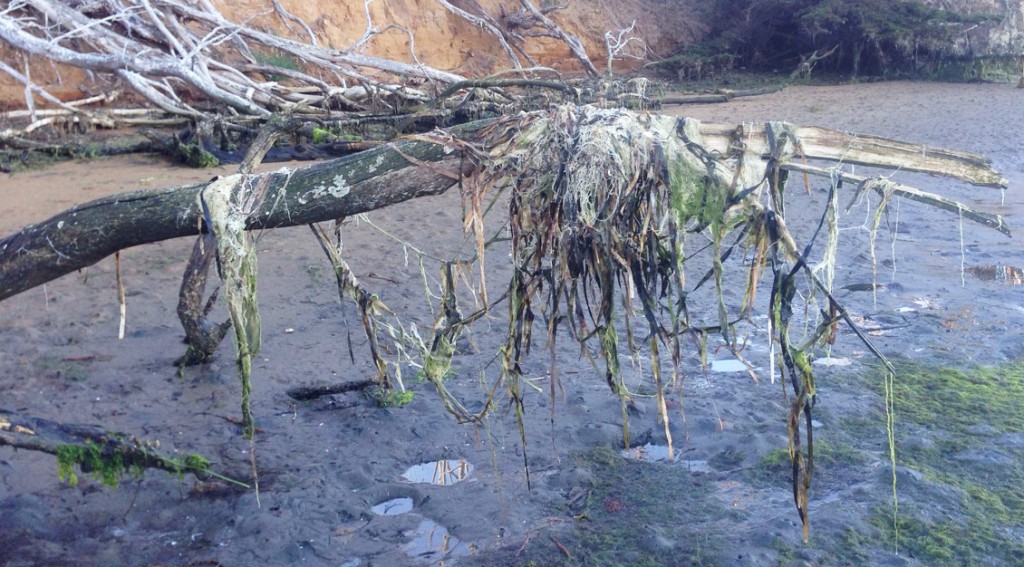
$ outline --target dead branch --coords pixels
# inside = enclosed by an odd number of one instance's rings
[[[606,69],[606,76],[612,77],[612,64],[614,60],[626,57],[633,59],[643,60],[648,52],[647,44],[639,37],[631,35],[636,25],[636,21],[634,19],[629,27],[618,30],[617,35],[608,30],[604,36],[605,45],[607,54]],[[632,42],[637,42],[641,47],[643,51],[643,55],[638,55],[627,52],[626,50]]]
[[[142,134],[131,134],[115,139],[94,142],[86,141],[77,141],[56,143],[40,142],[31,139],[16,135],[0,139],[7,149],[0,151],[0,155],[10,155],[12,150],[35,152],[42,152],[56,157],[69,158],[88,156],[110,156],[163,151],[163,146]]]
[[[735,98],[764,95],[769,94],[783,90],[786,86],[784,83],[779,85],[733,91],[725,90],[714,93],[704,94],[682,95],[666,95],[660,98],[661,104],[668,105],[705,104],[725,103]]]
[[[516,69],[522,68],[522,65],[498,24],[486,11],[475,2],[471,2],[481,15],[472,14],[452,4],[447,0],[437,0],[444,8],[493,35],[498,41],[509,60]]]
[[[365,390],[379,384],[372,380],[362,380],[360,381],[345,382],[330,384],[323,384],[294,387],[287,390],[287,395],[291,398],[298,401],[307,401],[326,396],[360,390]]]
[[[576,37],[566,32],[559,26],[534,6],[530,0],[520,0],[520,2],[525,9],[552,34],[566,43],[575,57],[579,60],[588,74],[593,77],[598,77],[600,74],[587,55],[581,41]]]
[[[426,108],[435,108],[445,99],[458,91],[466,89],[495,89],[513,87],[533,87],[557,90],[562,92],[578,101],[580,93],[574,88],[561,82],[555,81],[532,79],[482,79],[480,80],[466,80],[453,83],[426,104]]]
[[[808,55],[802,55],[801,60],[796,69],[791,73],[789,78],[791,81],[800,78],[809,78],[814,67],[817,62],[827,58],[833,54],[839,47],[839,43],[829,50],[819,55],[817,50]]]
[[[315,35],[312,30],[302,19],[295,16],[289,12],[280,4],[279,0],[271,0],[275,11],[281,20],[290,31],[293,31],[289,22],[293,22],[303,28],[309,39],[310,44],[316,46],[318,45]]]
[[[185,341],[188,346],[185,354],[174,362],[175,366],[190,366],[205,363],[212,357],[225,336],[231,325],[230,319],[216,324],[209,322],[207,318],[215,303],[219,289],[215,289],[204,305],[203,301],[210,267],[216,254],[216,247],[212,234],[199,235],[195,244],[184,274],[179,294],[179,301],[177,309],[178,316],[186,335]]]
[[[881,194],[884,189],[889,189],[896,195],[903,197],[961,215],[965,218],[996,230],[1010,237],[1010,230],[1003,218],[999,215],[966,209],[960,203],[944,197],[901,184],[857,175],[846,172],[815,167],[803,164],[789,162],[780,167],[785,170],[811,174],[823,177],[835,176],[845,182],[850,182],[865,188],[870,188]]]
[[[327,95],[332,94],[324,87],[329,83],[316,77],[332,77],[347,88],[349,81],[369,89],[401,94],[401,90],[369,77],[366,71],[379,71],[396,78],[418,77],[446,84],[463,78],[416,63],[412,65],[354,53],[319,47],[310,28],[303,24],[308,42],[285,38],[228,20],[207,2],[193,4],[170,0],[104,0],[78,5],[45,0],[33,0],[0,13],[0,38],[22,52],[118,78],[157,107],[169,113],[198,117],[204,113],[186,102],[189,91],[242,115],[265,117],[276,111],[308,107],[311,101],[287,95],[292,92],[277,81],[260,76],[270,66],[293,82],[317,87]],[[294,63],[264,64],[264,69],[240,69],[245,63],[256,65],[255,53],[279,53]],[[41,89],[8,65],[0,68],[31,88],[31,92],[41,93]],[[225,61],[223,44],[232,44],[246,61]],[[298,18],[278,10],[283,20],[296,22]],[[329,96],[316,101],[325,110]],[[301,66],[301,71],[289,66]]]

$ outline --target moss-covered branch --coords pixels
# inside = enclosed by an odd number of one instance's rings
[[[141,477],[145,469],[160,469],[176,475],[193,474],[200,478],[215,477],[248,488],[245,484],[212,471],[210,462],[202,456],[194,454],[183,457],[171,457],[160,451],[159,441],[144,440],[125,434],[108,431],[99,426],[76,424],[65,424],[41,418],[24,416],[0,409],[0,445],[48,453],[57,456],[59,479],[73,485],[78,483],[76,469],[92,474],[96,481],[115,488],[124,476]]]

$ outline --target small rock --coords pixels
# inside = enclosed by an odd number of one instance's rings
[[[904,483],[912,485],[918,483],[924,482],[924,476],[921,472],[906,466],[897,465],[896,470],[897,484]],[[879,474],[880,479],[884,483],[892,483],[892,469],[890,463],[881,463]]]

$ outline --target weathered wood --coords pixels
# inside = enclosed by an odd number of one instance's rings
[[[200,235],[195,244],[185,272],[180,290],[177,311],[181,323],[186,334],[187,349],[184,355],[175,361],[175,366],[190,366],[204,363],[211,358],[232,325],[230,319],[220,323],[211,323],[207,318],[217,298],[219,288],[213,292],[210,299],[204,303],[205,290],[209,269],[216,255],[216,244],[212,234]]]
[[[226,106],[243,115],[265,118],[280,109],[302,110],[311,108],[302,97],[293,96],[274,81],[265,81],[251,65],[239,65],[240,61],[222,62],[215,47],[228,41],[245,53],[273,50],[302,62],[305,72],[278,67],[271,72],[289,77],[291,82],[321,87],[324,95],[316,102],[323,110],[329,107],[336,90],[319,78],[325,76],[354,81],[374,91],[389,92],[400,97],[408,89],[398,84],[381,82],[361,71],[367,67],[398,77],[419,77],[444,84],[464,78],[420,64],[404,63],[361,54],[358,49],[339,50],[280,36],[228,20],[209,3],[181,2],[177,0],[146,0],[142,2],[94,2],[87,5],[51,0],[35,0],[23,4],[16,10],[0,11],[0,38],[7,46],[33,57],[40,57],[116,77],[161,110],[177,115],[212,118],[214,114],[189,105],[181,89],[186,88],[219,105]],[[31,83],[7,65],[0,71],[12,74],[22,83]],[[37,87],[42,96],[57,100]]]
[[[888,188],[893,194],[959,214],[968,219],[996,230],[1010,237],[1011,232],[1004,219],[999,215],[966,209],[959,203],[947,198],[898,183],[888,183]],[[837,171],[791,162],[781,165],[781,169],[825,177],[835,177],[843,181],[860,185],[875,183],[870,187],[880,191],[884,188],[878,180],[841,171]]]
[[[287,390],[287,395],[291,398],[298,401],[309,401],[320,397],[360,390],[364,390],[380,383],[373,380],[361,380],[350,382],[342,382],[330,384],[318,384],[294,387]]]
[[[661,103],[665,105],[705,104],[727,103],[732,98],[724,94],[698,94],[696,95],[667,95],[661,98]]]
[[[538,22],[545,27],[552,36],[560,39],[566,43],[572,53],[580,62],[588,74],[593,77],[599,77],[600,74],[589,58],[580,40],[576,37],[566,32],[548,17],[528,0],[519,0],[522,5],[532,16]]]
[[[312,161],[344,156],[360,152],[379,146],[384,142],[374,141],[338,141],[322,144],[299,144],[288,146],[270,148],[261,163],[276,163],[294,161]],[[218,159],[221,164],[233,164],[240,163],[244,157],[245,151],[227,151],[221,150],[211,144],[204,142],[203,146],[205,150]]]
[[[26,138],[16,136],[0,140],[5,149],[0,149],[0,155],[20,155],[22,151],[40,152],[49,157],[88,157],[111,156],[162,151],[164,148],[158,143],[144,135],[128,134],[119,138],[90,142],[71,141],[58,143],[41,142]]]
[[[991,160],[986,156],[970,152],[914,144],[880,137],[849,133],[824,128],[800,126],[780,122],[776,123],[748,123],[740,126],[702,122],[699,127],[705,149],[712,153],[728,154],[739,146],[766,159],[772,157],[773,153],[782,152],[792,157],[827,160],[848,164],[863,165],[953,177],[978,186],[1005,188],[1009,182],[991,167]]]
[[[197,196],[209,183],[174,188],[130,192],[93,201],[73,208],[0,240],[0,300],[95,263],[118,250],[184,236],[192,236],[204,231]],[[257,184],[267,177],[270,185],[265,203],[247,225],[248,229],[296,226],[359,214],[416,197],[444,192],[456,182],[448,174],[469,167],[452,148],[419,140],[404,140],[361,153],[295,170],[285,169],[253,176],[250,181]],[[432,167],[422,167],[406,159],[411,157],[418,163],[430,163]]]
[[[534,87],[562,91],[565,95],[579,100],[579,92],[571,86],[559,81],[532,79],[482,79],[480,80],[467,80],[454,82],[430,101],[425,104],[425,108],[435,108],[448,97],[460,90],[479,88],[485,89],[515,87]]]
[[[725,103],[737,98],[765,95],[783,90],[788,85],[784,84],[741,90],[724,90],[716,93],[685,95],[666,95],[657,100],[664,105],[706,104]]]

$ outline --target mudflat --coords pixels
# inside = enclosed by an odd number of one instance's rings
[[[645,354],[623,366],[638,402],[629,422],[637,446],[623,452],[619,402],[570,340],[561,341],[555,356],[561,390],[549,396],[551,354],[539,344],[525,367],[535,389],[525,388],[527,446],[523,446],[513,410],[503,401],[483,425],[458,425],[427,383],[417,382],[412,367],[403,376],[414,397],[406,406],[384,408],[358,391],[298,403],[285,393],[294,386],[364,380],[375,375],[356,309],[340,301],[331,267],[307,227],[263,232],[258,241],[263,350],[252,368],[259,492],[151,471],[112,490],[83,473],[77,487],[60,482],[52,456],[0,447],[0,564],[9,565],[624,565],[1017,565],[1024,561],[1024,363],[1024,288],[1019,267],[1024,266],[1024,91],[1008,85],[892,82],[835,86],[803,86],[726,104],[668,108],[664,112],[717,122],[780,120],[985,153],[1011,184],[1007,192],[897,171],[891,178],[1004,216],[1015,234],[1012,238],[911,201],[893,203],[872,245],[868,229],[875,197],[855,202],[843,217],[835,293],[900,373],[892,385],[898,507],[894,507],[885,388],[879,367],[853,333],[843,328],[831,352],[817,351],[816,468],[810,495],[811,539],[805,545],[792,497],[787,446],[788,399],[779,381],[770,379],[765,290],[751,319],[740,327],[755,378],[712,338],[705,370],[694,349],[683,363],[683,378],[670,392],[676,462],[666,462]],[[122,251],[121,268],[127,291],[127,336],[118,341],[119,310],[113,258],[0,303],[0,409],[72,423],[92,423],[161,443],[162,450],[207,456],[219,472],[250,481],[250,447],[239,428],[239,386],[230,345],[224,344],[212,363],[179,373],[173,362],[186,349],[175,311],[179,284],[193,241],[182,239]],[[426,297],[437,288],[438,258],[470,258],[475,242],[462,232],[461,202],[455,190],[352,218],[344,229],[344,255],[360,280],[405,321],[425,334],[434,321]],[[76,204],[121,191],[182,185],[231,171],[172,168],[157,158],[133,157],[56,164],[45,169],[0,177],[0,233],[6,234]],[[508,327],[504,304],[474,326],[458,352],[448,387],[472,409],[481,407],[501,369],[494,355]],[[828,184],[793,177],[789,189],[790,228],[807,237],[824,211]],[[488,281],[495,290],[511,275],[503,250],[496,248],[488,255]],[[743,294],[742,259],[735,258],[726,282],[735,300]],[[687,267],[697,280],[709,266],[698,254]],[[718,309],[709,294],[704,318],[714,322]],[[854,193],[850,186],[839,197],[844,208]]]

